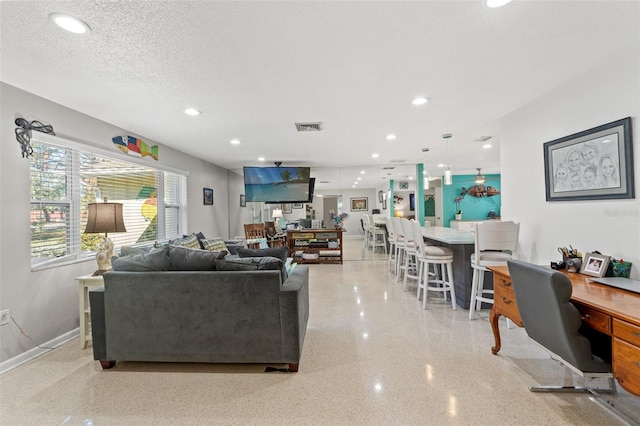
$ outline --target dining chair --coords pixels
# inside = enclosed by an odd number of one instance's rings
[[[518,243],[519,224],[512,221],[485,221],[474,225],[474,251],[471,255],[471,265],[473,269],[469,319],[475,319],[476,310],[480,310],[483,302],[493,304],[493,289],[484,289],[484,274],[488,266],[506,266],[508,260],[514,259]]]
[[[253,224],[244,224],[245,236],[247,243],[247,247],[252,249],[256,249],[261,248],[261,241],[264,240],[263,246],[268,245],[267,240],[267,236],[264,224],[262,223],[257,223]]]

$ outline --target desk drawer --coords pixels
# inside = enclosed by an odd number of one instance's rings
[[[612,334],[611,317],[601,312],[580,304],[575,304],[581,314],[582,320],[586,323],[592,328],[599,331],[610,335]]]
[[[519,325],[520,320],[521,321],[510,277],[502,276],[504,275],[494,274],[494,303],[501,314],[511,319]]]
[[[616,319],[613,319],[613,335],[616,337],[640,348],[640,327],[627,322]]]
[[[615,337],[613,339],[613,373],[615,378],[625,390],[640,396],[640,347],[634,346]]]

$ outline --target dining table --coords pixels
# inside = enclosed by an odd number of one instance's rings
[[[475,238],[474,233],[470,231],[438,226],[428,226],[422,228],[422,233],[425,240],[429,245],[447,247],[453,251],[453,262],[452,266],[457,305],[466,309],[470,308],[472,278],[473,270],[471,266],[470,256],[474,251]],[[484,278],[484,289],[492,288],[493,282],[491,271],[486,271]],[[482,307],[487,309],[492,306],[484,302]]]

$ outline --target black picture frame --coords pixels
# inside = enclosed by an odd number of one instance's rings
[[[240,194],[240,207],[246,207],[246,198],[245,194]]]
[[[383,202],[383,198],[384,192],[381,190],[379,190],[378,193],[378,202],[381,203]]]
[[[214,203],[214,190],[210,188],[203,188],[203,204],[206,205],[213,205]]]
[[[555,140],[544,143],[544,155],[546,202],[562,201],[618,199],[635,199],[634,178],[633,148],[631,128],[631,117],[622,119]]]

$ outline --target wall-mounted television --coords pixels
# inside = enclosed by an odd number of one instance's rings
[[[244,167],[244,179],[246,202],[253,202],[288,203],[301,202],[306,202],[310,197],[310,167]]]

